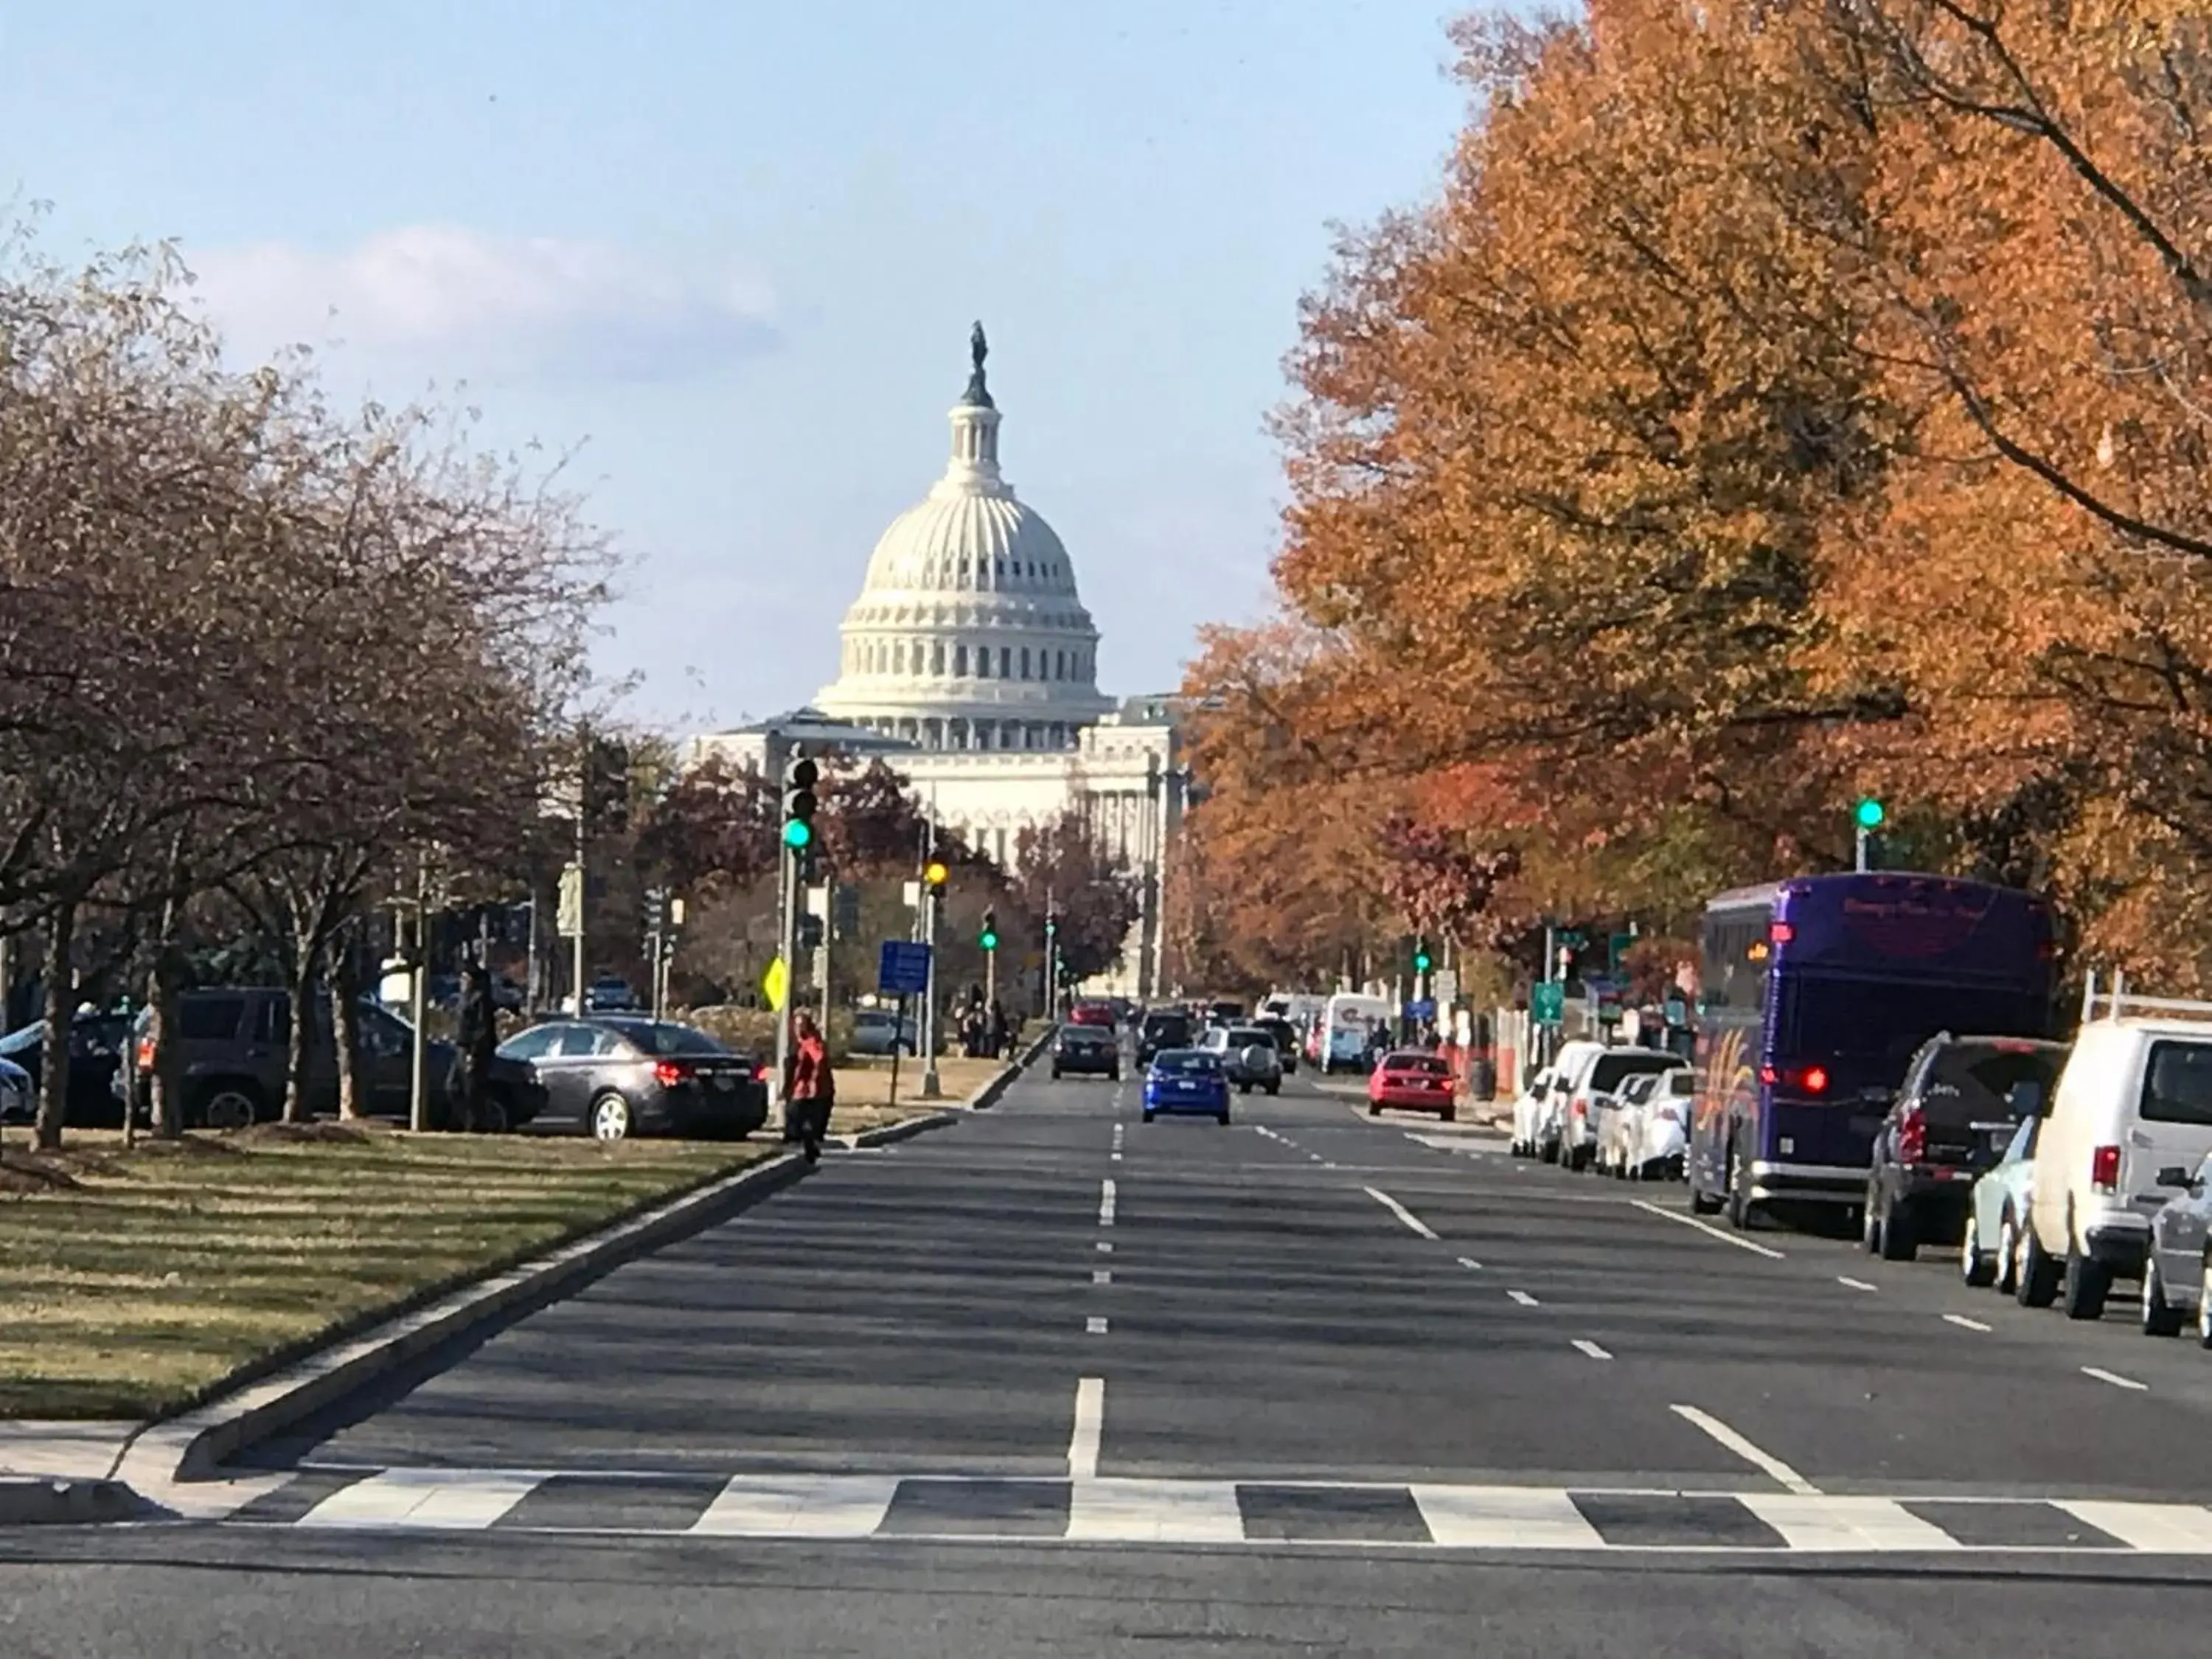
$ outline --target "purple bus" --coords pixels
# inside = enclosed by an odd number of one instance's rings
[[[1936,1034],[2045,1037],[2053,1030],[2051,915],[2047,903],[2027,893],[1976,882],[1895,871],[1798,878],[1724,894],[1708,904],[1703,930],[1704,969],[1697,1023],[1698,1095],[1687,1159],[1692,1209],[1707,1214],[1725,1206],[1738,1229],[1772,1200],[1863,1203],[1874,1138],[1916,1049]]]

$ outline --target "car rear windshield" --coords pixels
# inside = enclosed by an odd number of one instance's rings
[[[704,1031],[678,1024],[642,1022],[610,1023],[610,1026],[635,1046],[647,1053],[659,1055],[720,1055],[731,1053],[720,1042]]]
[[[1592,1092],[1612,1092],[1626,1078],[1645,1073],[1656,1073],[1673,1069],[1678,1063],[1674,1056],[1655,1052],[1648,1055],[1601,1055],[1595,1063],[1586,1088]]]
[[[2014,1121],[2025,1110],[2039,1111],[2049,1099],[2066,1053],[2063,1044],[1962,1041],[1942,1045],[1931,1057],[1919,1089],[1923,1108],[1929,1115],[1948,1122],[1965,1123],[1995,1119]],[[2023,1096],[2021,1108],[2010,1103],[2014,1086],[2026,1085],[2033,1093]]]
[[[228,1040],[237,1036],[245,1009],[244,999],[230,995],[183,998],[179,1006],[179,1030],[185,1040]]]
[[[1153,1064],[1156,1069],[1170,1073],[1189,1074],[1213,1073],[1220,1070],[1218,1060],[1213,1054],[1200,1051],[1185,1049],[1165,1051],[1155,1056]]]
[[[1263,1028],[1233,1028],[1227,1032],[1227,1042],[1230,1047],[1240,1048],[1249,1047],[1274,1048],[1275,1044],[1273,1034]]]
[[[1146,1019],[1143,1029],[1147,1036],[1178,1044],[1188,1042],[1190,1024],[1187,1018],[1180,1016],[1151,1016]]]
[[[2140,1115],[2144,1121],[2212,1127],[2212,1044],[2179,1040],[2161,1040],[2152,1042],[2146,1068]]]
[[[1448,1067],[1442,1057],[1423,1053],[1401,1053],[1389,1054],[1384,1061],[1385,1069],[1392,1071],[1424,1073],[1438,1075],[1447,1074]]]

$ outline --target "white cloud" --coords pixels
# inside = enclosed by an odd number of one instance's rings
[[[276,242],[187,254],[201,298],[236,349],[255,356],[300,343],[461,372],[649,378],[677,374],[765,348],[772,343],[773,297],[759,276],[732,264],[713,270],[672,264],[608,244],[547,237],[499,238],[461,227],[426,225],[382,232],[343,252],[325,252]]]

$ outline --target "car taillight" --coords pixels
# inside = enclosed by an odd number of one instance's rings
[[[656,1062],[653,1070],[656,1081],[661,1087],[673,1087],[688,1079],[690,1074],[689,1068],[674,1061],[663,1060]]]
[[[1825,1068],[1816,1065],[1807,1068],[1802,1074],[1802,1084],[1806,1092],[1815,1095],[1825,1093],[1831,1079]]]
[[[2109,1194],[2116,1192],[2119,1182],[2120,1148],[2117,1144],[2096,1146],[2093,1152],[2091,1176],[2093,1188],[2099,1191]]]
[[[1923,1158],[1926,1149],[1926,1120],[1920,1109],[1913,1108],[1905,1111],[1900,1118],[1898,1142],[1898,1154],[1901,1163],[1917,1163]]]

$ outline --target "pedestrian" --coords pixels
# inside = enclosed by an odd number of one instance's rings
[[[786,1121],[796,1128],[808,1163],[818,1162],[822,1140],[826,1133],[834,1104],[834,1079],[824,1041],[812,1015],[800,1012],[794,1023],[794,1039],[785,1079]]]
[[[1007,1018],[1003,1004],[995,1000],[992,1004],[989,1033],[989,1055],[993,1058],[1001,1058],[1006,1052],[1009,1036]]]
[[[492,1121],[487,1084],[499,1041],[495,995],[490,969],[486,963],[472,960],[465,964],[460,1012],[458,1062],[460,1087],[452,1091],[458,1120],[456,1127],[464,1132],[498,1127]]]

